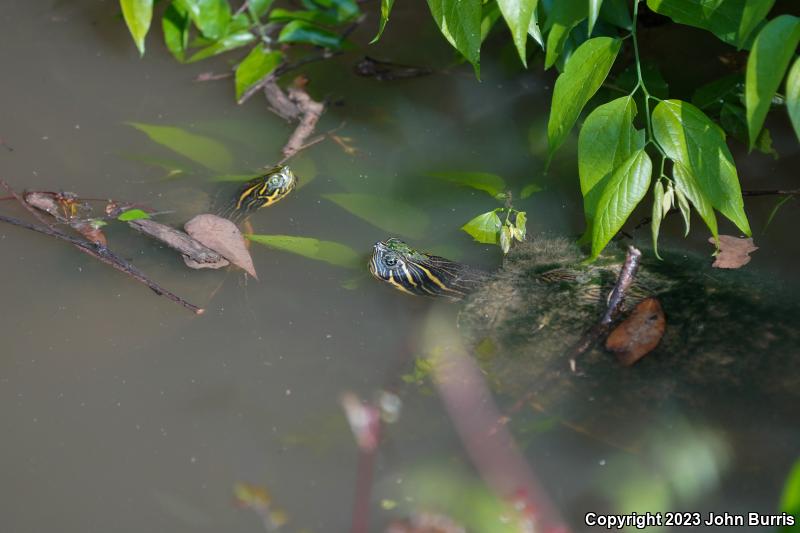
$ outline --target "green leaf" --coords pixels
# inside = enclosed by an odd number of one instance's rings
[[[679,200],[681,196],[685,197],[695,208],[716,240],[718,237],[718,230],[716,218],[712,205],[703,192],[697,179],[687,167],[677,161],[673,163],[673,178],[678,196]],[[689,225],[688,216],[684,214],[684,218],[686,222],[687,234]]]
[[[512,228],[507,225],[502,225],[500,233],[499,244],[503,254],[507,254],[509,252],[513,238],[512,232]]]
[[[588,19],[588,31],[587,36],[591,37],[593,30],[595,24],[599,16],[603,1],[604,0],[588,0],[589,4]]]
[[[257,21],[268,11],[272,4],[274,0],[248,0],[247,5],[252,18]]]
[[[661,258],[658,252],[658,240],[660,227],[664,214],[663,210],[664,190],[663,186],[660,180],[658,180],[654,183],[653,192],[653,202],[651,218],[651,231],[654,250],[656,257]]]
[[[735,73],[718,79],[708,83],[698,88],[694,93],[692,97],[692,103],[702,110],[718,110],[722,104],[727,101],[734,102],[739,100],[739,94],[744,84],[744,76],[740,73]]]
[[[527,58],[526,47],[529,30],[533,13],[537,6],[538,0],[496,0],[499,8],[511,32],[515,46],[523,64],[527,69]]]
[[[150,27],[152,16],[153,0],[120,0],[120,4],[125,22],[134,41],[141,55],[144,55],[145,49],[145,38]]]
[[[236,98],[240,104],[243,95],[267,76],[275,70],[282,60],[282,53],[278,51],[271,51],[263,45],[258,45],[252,49],[248,55],[237,67],[235,71],[235,78]]]
[[[794,128],[796,135],[800,141],[800,58],[798,58],[792,66],[787,77],[785,94],[787,111]]]
[[[599,106],[588,115],[580,131],[578,143],[578,162],[581,190],[584,200],[584,211],[587,224],[587,233],[591,235],[593,222],[601,196],[614,171],[636,151],[643,148],[633,124],[637,111],[632,97],[625,96]]]
[[[483,4],[482,8],[481,25],[481,43],[483,43],[488,36],[495,25],[502,15],[496,1],[494,2],[490,2]]]
[[[339,50],[343,44],[343,38],[339,35],[333,32],[318,27],[301,20],[295,20],[288,23],[281,31],[278,38],[278,42],[283,43],[298,43],[309,44],[335,50]]]
[[[800,460],[797,460],[794,464],[785,483],[781,499],[780,510],[794,517],[800,516]],[[781,531],[787,532],[796,530],[796,524],[795,526],[782,528]]]
[[[543,187],[535,183],[531,183],[522,188],[520,195],[520,199],[525,199],[531,196],[535,193],[544,190]]]
[[[117,220],[122,221],[130,221],[143,219],[147,219],[151,218],[148,213],[140,209],[129,209],[120,214],[117,218]]]
[[[481,0],[427,0],[429,8],[435,22],[444,36],[473,66],[476,76],[480,77],[480,69],[481,19],[482,15]]]
[[[776,202],[771,211],[765,223],[763,228],[763,232],[765,233],[780,209],[785,203],[794,198],[794,195],[787,195],[782,198]]]
[[[245,237],[249,240],[272,248],[296,254],[308,258],[347,268],[360,268],[363,262],[361,255],[346,245],[332,241],[319,240],[314,238],[283,235],[268,235],[246,234]]]
[[[606,37],[597,37],[584,42],[573,54],[567,62],[565,70],[558,78],[554,89],[548,127],[549,159],[563,143],[586,103],[603,83],[619,51],[621,44],[619,40]]]
[[[676,22],[708,30],[724,41],[740,48],[746,47],[751,33],[764,19],[776,0],[647,0],[648,7],[658,13],[669,17]]]
[[[800,18],[787,15],[782,15],[770,21],[758,34],[748,57],[745,86],[745,97],[750,148],[752,150],[770,107],[774,95],[793,57],[800,38]]]
[[[587,0],[559,0],[553,3],[552,11],[547,18],[545,29],[550,29],[547,40],[545,59],[545,70],[554,65],[562,51],[569,35],[570,31],[580,22],[588,16],[588,9]]]
[[[382,35],[389,18],[394,2],[394,0],[381,0],[380,9],[380,15],[379,28],[377,33],[375,37],[369,43],[372,44],[378,41]]]
[[[175,0],[178,5],[187,11],[195,25],[205,37],[213,40],[217,40],[221,38],[227,33],[227,29],[231,19],[231,15],[230,6],[227,0]]]
[[[515,216],[515,227],[519,236],[520,241],[524,240],[527,232],[526,225],[527,219],[526,212],[518,211]]]
[[[629,10],[627,0],[604,0],[600,10],[600,18],[609,23],[623,29],[630,31],[632,28],[632,21]]]
[[[696,179],[700,190],[712,206],[737,225],[742,232],[749,236],[751,233],[748,221],[744,211],[742,194],[734,161],[725,141],[725,133],[701,111],[689,103],[678,100],[666,100],[659,103],[652,112],[653,131],[657,141],[669,158],[682,164]],[[692,196],[685,194],[690,200]]]
[[[607,184],[598,204],[596,220],[592,228],[592,250],[591,259],[596,259],[608,243],[620,229],[646,193],[649,187],[652,173],[652,164],[650,158],[643,149],[639,149],[616,169]]]
[[[177,2],[173,2],[167,8],[162,18],[162,26],[165,44],[173,56],[180,62],[184,62],[188,39],[190,23],[190,18],[187,11],[180,6]]]
[[[387,232],[415,238],[421,238],[425,236],[429,223],[429,219],[426,213],[413,206],[396,200],[392,200],[384,196],[352,193],[354,194],[326,194],[322,196],[335,203],[352,214]]]
[[[502,223],[497,213],[493,210],[480,215],[467,222],[461,229],[473,237],[475,241],[486,244],[499,244],[500,232],[502,227]]]
[[[211,45],[200,50],[191,56],[188,60],[189,63],[195,62],[204,59],[247,45],[257,38],[249,31],[241,31],[226,36]]]
[[[544,49],[544,42],[543,38],[539,24],[538,18],[537,9],[535,8],[532,13],[530,23],[528,30],[528,34],[537,42],[542,49]],[[538,0],[536,0],[536,1],[538,5]]]
[[[335,26],[338,22],[336,17],[323,11],[292,11],[281,8],[275,8],[270,12],[269,21],[282,22],[294,20],[301,20],[313,24],[325,26]]]
[[[225,146],[215,140],[188,132],[177,127],[130,122],[127,124],[145,133],[155,142],[205,167],[224,174],[231,168],[233,159],[231,154]]]
[[[450,172],[436,172],[428,174],[433,177],[486,192],[493,197],[503,193],[506,189],[506,185],[503,179],[499,176],[493,174],[480,172],[463,172],[454,171]]]
[[[681,213],[685,228],[684,237],[688,236],[690,228],[690,209],[688,201],[686,197],[683,193],[679,187],[675,187],[675,196]]]

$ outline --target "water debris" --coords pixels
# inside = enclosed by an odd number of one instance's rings
[[[392,522],[385,531],[385,533],[465,533],[467,529],[450,517],[442,514],[426,512],[420,512],[412,515],[408,520]]]
[[[202,214],[194,217],[186,223],[184,227],[188,235],[206,247],[218,253],[233,264],[241,268],[257,280],[258,278],[253,262],[241,233],[237,226],[230,220],[211,214]],[[187,261],[187,266],[194,268],[191,264]]]
[[[727,269],[737,269],[749,263],[751,259],[750,254],[758,249],[752,238],[742,238],[726,235],[719,235],[719,250],[711,267]],[[713,237],[708,239],[712,244],[716,244]]]
[[[418,67],[393,63],[372,58],[368,56],[365,56],[356,63],[353,69],[354,73],[359,76],[375,79],[379,81],[391,81],[421,77],[432,74],[434,70],[424,67]]]
[[[605,347],[616,354],[620,363],[625,366],[632,365],[656,348],[664,334],[666,326],[666,320],[662,307],[656,298],[651,297],[640,302],[628,317],[611,332],[606,341]]]
[[[234,488],[235,501],[237,506],[250,509],[256,513],[262,520],[265,531],[276,531],[289,522],[287,513],[281,509],[275,508],[272,504],[272,498],[269,492],[266,488],[260,486],[243,483],[237,483]]]

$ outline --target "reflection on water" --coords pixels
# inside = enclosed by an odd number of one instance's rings
[[[499,264],[499,251],[474,244],[458,227],[475,215],[499,205],[489,196],[427,177],[431,172],[457,170],[487,171],[503,176],[516,192],[534,181],[547,189],[515,204],[528,212],[528,231],[575,235],[582,229],[574,156],[568,147],[543,176],[543,136],[550,77],[494,70],[486,60],[481,84],[465,69],[392,84],[352,76],[356,53],[309,69],[312,93],[343,105],[330,107],[319,128],[339,130],[357,152],[350,154],[334,141],[318,145],[294,162],[301,186],[292,196],[252,218],[255,233],[309,237],[339,243],[365,255],[361,271],[259,246],[251,248],[261,281],[245,280],[239,272],[187,272],[173,254],[121,228],[108,230],[111,246],[165,286],[209,309],[203,318],[194,317],[67,246],[9,227],[1,227],[3,319],[0,323],[0,416],[6,429],[0,459],[3,530],[18,532],[65,531],[259,531],[258,518],[233,506],[233,487],[240,482],[267,487],[287,514],[291,530],[342,531],[348,529],[358,453],[337,399],[347,389],[369,399],[380,388],[397,389],[404,402],[401,420],[387,428],[376,470],[373,518],[375,524],[415,511],[423,492],[394,489],[435,476],[440,486],[462,487],[479,500],[483,490],[439,401],[429,387],[400,379],[413,371],[415,337],[431,302],[404,297],[368,279],[365,257],[373,243],[396,232],[420,247],[491,269]],[[19,189],[73,190],[88,196],[111,196],[174,211],[165,220],[179,224],[237,187],[223,176],[249,174],[275,161],[290,129],[256,99],[236,107],[230,82],[191,83],[198,72],[226,69],[229,59],[179,68],[154,38],[140,61],[117,15],[116,2],[5,2],[0,9],[0,52],[5,69],[2,87],[1,175]],[[578,527],[587,509],[654,511],[671,505],[733,512],[772,511],[800,438],[796,427],[770,425],[770,413],[754,410],[740,427],[719,427],[683,412],[669,422],[675,430],[666,438],[650,435],[651,449],[630,454],[534,413],[517,414],[509,424],[533,468],[556,503]],[[394,27],[371,54],[410,64],[422,56],[433,67],[450,63],[450,53],[418,6],[398,6],[392,16]],[[774,201],[762,197],[747,204],[760,249],[751,266],[775,276],[793,277],[800,244],[790,233],[798,221],[798,210],[787,204],[765,234],[761,232]],[[791,182],[800,152],[778,123],[772,131],[782,160],[738,154],[746,188],[780,188]],[[155,143],[127,122],[176,127],[213,140],[230,157],[204,167]],[[377,227],[341,203],[355,195],[374,195],[393,206],[410,205],[416,214],[412,227],[393,228],[399,213],[388,213]],[[683,242],[679,220],[666,222],[666,243],[709,252],[701,231]],[[419,28],[414,37],[426,54],[407,46],[401,27]],[[3,201],[3,212],[23,214]]]

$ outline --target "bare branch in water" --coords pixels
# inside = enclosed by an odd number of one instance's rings
[[[118,256],[108,248],[92,243],[87,240],[71,236],[58,229],[51,224],[39,213],[24,201],[4,180],[0,179],[0,185],[13,195],[18,202],[22,206],[45,226],[36,225],[14,218],[0,215],[0,221],[18,226],[68,242],[82,252],[87,254],[119,271],[124,273],[135,280],[145,285],[157,294],[165,297],[181,305],[196,314],[204,314],[204,309],[192,304],[159,285],[145,275],[133,265]]]
[[[629,246],[624,264],[621,269],[617,280],[609,296],[606,311],[599,323],[586,332],[570,353],[569,361],[570,367],[574,373],[577,369],[576,360],[596,343],[603,335],[609,331],[611,324],[618,314],[624,301],[625,296],[633,282],[641,261],[641,251],[633,246]]]

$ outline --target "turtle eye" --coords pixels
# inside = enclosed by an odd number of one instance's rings
[[[278,186],[280,181],[278,177],[276,176],[271,178],[270,177],[269,184],[273,186]]]
[[[396,256],[392,255],[387,255],[389,256],[384,257],[383,261],[386,266],[391,268],[397,265],[397,260]]]

